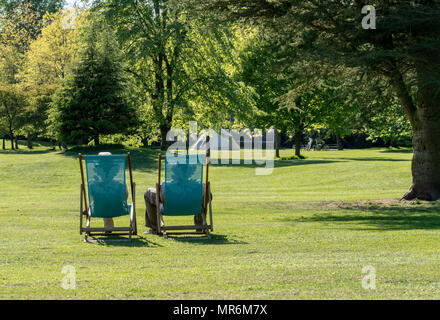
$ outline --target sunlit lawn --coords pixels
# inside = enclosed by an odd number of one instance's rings
[[[96,154],[97,150],[52,151],[41,145],[30,151],[23,146],[17,151],[0,151],[0,298],[39,299],[112,299],[294,299],[317,298],[321,299],[440,298],[439,264],[440,260],[440,204],[400,203],[396,201],[410,187],[410,150],[379,149],[303,152],[308,159],[276,161],[273,173],[265,176],[255,174],[256,165],[213,165],[210,171],[213,195],[214,226],[213,239],[170,238],[165,240],[156,235],[145,235],[143,191],[156,183],[157,150],[125,149],[132,153],[137,194],[137,211],[140,236],[131,241],[111,241],[84,243],[79,233],[79,189],[80,179],[77,152]],[[62,267],[72,265],[76,271],[76,289],[66,290],[61,287]],[[364,290],[361,284],[365,265],[376,269],[376,290]],[[127,224],[127,216],[116,220],[119,225]],[[282,150],[282,156],[292,155],[292,150]],[[185,222],[180,217],[171,222]],[[117,153],[125,150],[108,150]]]

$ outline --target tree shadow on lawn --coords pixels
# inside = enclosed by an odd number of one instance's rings
[[[371,157],[365,157],[361,158],[357,157],[339,157],[336,159],[344,160],[357,161],[362,162],[366,161],[367,162],[371,161],[388,162],[409,162],[412,160],[410,159],[395,159],[391,158]]]
[[[125,148],[121,145],[100,145],[98,146],[85,146],[72,148],[62,154],[69,157],[77,158],[79,153],[86,155],[96,155],[100,152],[107,151],[113,154],[122,154],[130,152],[132,162],[133,170],[140,170],[152,172],[153,171],[157,171],[158,163],[158,153],[165,154],[158,149],[144,148]],[[304,165],[323,164],[341,162],[337,160],[309,160],[305,159],[301,160],[274,160],[274,168],[280,167],[297,166]],[[228,164],[221,164],[221,159],[218,159],[216,164],[212,162],[209,164],[218,167],[223,167],[221,166],[230,167],[259,168],[264,168],[266,164],[259,165],[254,162],[251,164],[245,164],[243,159],[240,160],[240,164],[232,164],[232,159],[230,159]]]
[[[327,164],[345,162],[351,161],[366,162],[372,161],[377,162],[410,162],[410,159],[399,159],[375,157],[333,157],[335,158],[321,159],[303,159],[281,160],[274,160],[274,167],[276,168],[294,166],[312,165]],[[245,164],[243,159],[240,160],[240,164],[231,164],[233,163],[223,164],[221,163],[221,159],[218,159],[217,163],[211,163],[211,165],[218,167],[238,167],[238,166],[246,168],[264,168],[267,164],[256,164],[253,160],[251,164]],[[232,160],[229,161],[232,162]]]
[[[157,171],[158,163],[158,154],[160,153],[165,154],[158,149],[144,148],[125,148],[121,145],[101,145],[97,146],[84,146],[72,148],[62,154],[66,156],[76,158],[78,157],[78,153],[91,155],[95,155],[103,151],[107,151],[113,154],[122,154],[130,152],[132,162],[133,170],[138,170],[150,172]],[[359,158],[343,157],[336,157],[329,159],[306,159],[278,160],[274,160],[274,167],[276,168],[309,165],[329,164],[334,163],[350,161],[380,161],[405,162],[412,161],[409,159],[398,159],[374,157],[363,157]],[[211,165],[217,167],[230,167],[253,168],[264,168],[267,164],[256,164],[254,159],[251,164],[245,164],[244,159],[240,159],[240,164],[232,164],[232,159],[229,159],[229,163],[225,164],[221,164],[221,159],[213,158],[211,160]],[[214,163],[216,159],[218,163]],[[50,152],[50,150],[44,152]]]
[[[374,228],[349,228],[353,230],[381,230],[385,231],[406,230],[419,230],[417,229],[431,230],[440,229],[440,203],[425,206],[419,206],[415,207],[405,206],[399,206],[395,207],[375,205],[346,205],[338,208],[343,214],[334,211],[327,214],[315,214],[309,217],[303,217],[295,219],[283,219],[283,221],[310,222],[350,223],[369,225]],[[344,211],[352,211],[353,213],[346,214]]]
[[[131,157],[133,170],[137,170],[151,172],[157,170],[158,162],[158,155],[161,151],[159,149],[141,148],[125,148],[121,145],[100,145],[96,147],[92,146],[74,147],[62,153],[65,156],[74,158],[78,159],[78,154],[80,153],[83,155],[96,155],[100,152],[110,152],[113,154],[125,154],[129,152]]]
[[[41,154],[45,154],[53,152],[57,152],[51,149],[45,150],[38,149],[40,150],[28,149],[18,149],[13,150],[7,149],[5,150],[0,150],[0,154],[11,155],[18,155],[16,154],[25,155],[27,154],[32,155]]]
[[[295,166],[310,165],[325,164],[341,162],[342,161],[334,160],[300,160],[294,159],[296,160],[274,160],[274,168],[283,167]],[[243,159],[241,159],[240,164],[234,164],[230,163],[226,164],[221,164],[221,159],[219,159],[217,164],[211,163],[210,165],[217,167],[238,167],[238,166],[246,168],[265,168],[266,164],[259,165],[254,162],[254,160],[252,164],[245,164]],[[232,160],[229,161],[232,162]]]
[[[93,244],[97,244],[103,246],[129,247],[162,247],[161,245],[155,242],[148,240],[145,237],[137,235],[139,236],[133,236],[130,241],[128,237],[118,236],[94,237],[89,237],[94,240],[88,240],[87,243]]]
[[[209,239],[205,236],[196,236],[190,237],[183,235],[182,236],[176,235],[168,235],[168,238],[180,242],[184,242],[195,243],[203,245],[220,245],[243,244],[247,244],[247,242],[231,239],[226,235],[220,234],[211,234],[211,239]]]
[[[409,148],[404,148],[400,149],[390,149],[382,150],[379,152],[384,153],[413,153],[413,149]]]

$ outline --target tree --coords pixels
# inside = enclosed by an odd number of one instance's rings
[[[28,146],[32,146],[32,137],[38,134],[40,135],[48,133],[47,122],[47,115],[51,98],[54,92],[61,87],[62,82],[68,72],[70,66],[74,60],[79,47],[79,35],[82,25],[84,25],[85,15],[77,10],[72,9],[68,10],[61,10],[55,13],[45,15],[43,21],[44,26],[38,38],[30,44],[29,50],[25,53],[25,61],[23,71],[17,76],[28,93],[29,106],[23,131],[26,135],[28,139]]]
[[[256,94],[255,103],[260,112],[254,115],[252,121],[253,126],[266,128],[275,127],[276,133],[276,141],[275,146],[276,152],[276,156],[279,157],[280,139],[280,130],[285,131],[291,129],[294,124],[287,121],[287,114],[294,111],[285,109],[281,110],[280,102],[275,99],[288,92],[287,79],[281,75],[279,70],[276,69],[277,63],[277,43],[273,41],[270,35],[265,34],[258,30],[247,29],[248,33],[253,35],[244,40],[245,46],[240,52],[239,58],[240,64],[236,77],[248,85],[252,86]],[[297,155],[299,156],[300,149],[297,149]]]
[[[161,144],[161,149],[165,150],[167,146],[166,135],[176,120],[181,123],[183,119],[196,118],[201,114],[208,115],[202,119],[207,120],[208,116],[223,117],[232,104],[228,102],[234,100],[239,104],[235,110],[236,115],[240,115],[239,108],[244,99],[244,88],[232,80],[231,75],[224,67],[225,53],[222,47],[230,44],[221,43],[223,33],[221,29],[207,37],[209,31],[199,22],[189,18],[185,7],[179,1],[167,0],[133,0],[127,1],[103,0],[96,2],[96,10],[103,11],[107,20],[116,29],[119,41],[124,51],[128,64],[128,71],[137,83],[136,92],[140,102],[146,110],[144,122],[149,129],[159,128]],[[215,112],[201,112],[201,105],[207,109]],[[205,98],[214,104],[207,107]],[[223,114],[217,111],[222,110]]]
[[[377,15],[376,29],[363,29],[361,21],[366,16],[361,11],[366,1],[325,1],[319,0],[299,1],[281,0],[275,1],[263,0],[249,1],[227,0],[211,0],[202,5],[206,8],[214,9],[230,18],[245,18],[275,27],[286,40],[302,38],[300,45],[290,47],[292,60],[302,57],[333,64],[337,61],[349,67],[358,67],[363,72],[386,79],[393,89],[407,118],[411,124],[413,135],[413,150],[412,173],[413,181],[410,191],[404,195],[403,199],[412,199],[435,200],[440,198],[440,94],[440,2],[435,0],[401,1],[382,0],[374,2]]]
[[[411,126],[406,116],[401,111],[401,107],[397,97],[391,92],[391,88],[381,86],[377,88],[377,92],[369,98],[364,97],[365,102],[361,104],[362,112],[358,113],[357,122],[358,131],[368,134],[368,139],[374,142],[381,140],[387,145],[391,147],[410,146],[411,144],[412,133]],[[369,95],[364,93],[364,95]]]
[[[353,106],[347,102],[347,92],[341,89],[343,81],[340,70],[335,69],[324,72],[320,79],[313,78],[306,72],[310,67],[300,63],[295,63],[286,68],[283,64],[284,54],[279,48],[283,45],[272,31],[259,28],[254,37],[250,37],[240,55],[241,67],[239,71],[239,79],[253,87],[257,95],[256,104],[260,112],[254,116],[253,122],[257,125],[265,128],[272,127],[285,132],[293,130],[295,138],[295,155],[301,158],[301,139],[303,130],[317,126],[323,126],[330,130],[338,139],[350,132],[350,115],[353,111]],[[277,143],[276,153],[279,157],[279,148]]]
[[[13,7],[12,7],[10,11],[0,11],[0,26],[2,30],[0,34],[0,43],[6,46],[14,46],[20,53],[24,54],[28,49],[31,42],[36,39],[40,32],[42,27],[42,22],[40,13],[32,8],[31,4],[27,2],[21,2]]]
[[[18,85],[14,84],[7,85],[0,85],[0,119],[2,119],[7,129],[9,136],[11,140],[11,148],[14,149],[14,142],[15,132],[21,127],[25,111],[26,102],[24,93],[21,90]],[[16,147],[18,148],[17,142]]]
[[[84,25],[84,14],[74,9],[62,10],[52,14],[46,14],[43,20],[44,25],[38,38],[31,43],[26,55],[25,67],[22,73],[21,77],[27,86],[52,85],[58,84],[64,79],[70,65],[74,59],[79,47],[79,42],[78,38],[81,26]]]
[[[0,27],[2,31],[0,34],[0,84],[2,92],[0,98],[0,103],[2,106],[2,118],[0,122],[4,127],[2,131],[7,131],[11,139],[12,148],[14,148],[12,142],[15,135],[16,141],[16,147],[18,147],[16,132],[22,124],[27,106],[24,91],[19,84],[20,79],[18,75],[23,65],[24,55],[29,46],[30,42],[35,38],[41,25],[38,20],[39,14],[32,9],[28,3],[22,3],[15,7],[10,12],[0,11]]]
[[[0,44],[0,83],[6,83],[10,84],[18,82],[17,76],[22,58],[21,54],[15,47],[6,45]]]
[[[20,132],[27,137],[27,144],[28,148],[32,148],[32,141],[36,136],[55,137],[49,134],[47,120],[52,96],[60,86],[49,85],[43,85],[32,87],[25,87],[26,91],[26,96],[27,102]]]
[[[161,0],[153,1],[100,1],[100,8],[104,8],[106,17],[116,30],[129,62],[129,71],[141,87],[141,92],[147,95],[147,99],[151,104],[152,119],[159,126],[161,141],[161,149],[165,150],[167,145],[166,140],[166,134],[171,128],[175,108],[185,91],[185,86],[178,87],[183,76],[182,59],[182,52],[187,42],[185,23],[179,8],[168,6],[169,2]]]
[[[29,49],[30,42],[34,40],[38,34],[42,23],[38,20],[39,16],[37,12],[33,11],[29,4],[20,4],[12,9],[11,12],[6,12],[0,11],[0,27],[2,31],[0,34],[0,83],[6,83],[10,84],[19,82],[18,75],[23,65],[24,57],[25,52]]]
[[[88,29],[84,37],[84,47],[80,53],[78,63],[73,67],[72,74],[66,78],[63,88],[57,91],[53,99],[52,122],[59,136],[59,140],[69,143],[88,142],[92,139],[95,145],[99,145],[99,134],[105,134],[128,133],[136,123],[136,111],[128,101],[125,92],[121,56],[111,30],[108,26],[93,23]]]
[[[327,129],[330,134],[335,136],[339,151],[343,149],[341,138],[351,133],[356,128],[356,115],[360,107],[349,98],[354,94],[365,94],[365,92],[359,92],[358,89],[348,83],[349,70],[343,69],[339,69],[329,73],[317,82],[317,87],[313,90],[314,96],[313,102],[314,106],[313,114],[315,127],[319,127]]]

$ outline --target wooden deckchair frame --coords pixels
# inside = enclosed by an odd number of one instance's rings
[[[169,235],[199,234],[205,234],[209,238],[211,238],[210,231],[213,231],[212,208],[212,198],[210,190],[210,183],[208,179],[209,165],[209,156],[207,152],[205,159],[206,170],[205,175],[205,181],[203,193],[203,200],[201,214],[203,221],[202,225],[192,224],[194,225],[166,226],[164,222],[163,215],[160,209],[160,204],[165,202],[160,198],[161,174],[161,162],[166,158],[160,154],[158,156],[158,181],[156,184],[156,200],[157,226],[156,231],[158,235],[162,234],[165,239]],[[206,217],[209,209],[209,216],[210,222],[208,225]],[[182,230],[184,231],[175,232],[175,231]]]
[[[130,213],[130,227],[90,227],[91,219],[91,214],[87,199],[87,195],[83,165],[84,156],[79,152],[79,157],[81,176],[80,205],[80,234],[85,233],[84,240],[86,242],[88,236],[113,236],[128,235],[131,241],[132,235],[137,235],[136,209],[135,208],[135,188],[136,186],[133,180],[130,152],[125,155],[128,162],[132,202]],[[83,216],[86,216],[86,226],[83,228]]]

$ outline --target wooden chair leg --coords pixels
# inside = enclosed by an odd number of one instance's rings
[[[133,193],[132,197],[133,209],[133,215],[134,233],[132,234],[137,235],[137,223],[136,212],[135,195],[136,184],[134,182],[133,184]]]
[[[161,232],[160,215],[160,195],[159,184],[156,184],[156,233],[159,235]]]
[[[82,234],[83,217],[83,199],[82,195],[83,197],[82,191],[83,193],[83,186],[81,183],[80,188],[80,234]]]
[[[87,217],[86,224],[86,228],[90,228],[90,212],[88,212]],[[86,235],[90,236],[90,231],[86,231]]]
[[[208,236],[206,237],[211,238],[210,233],[210,232],[209,228],[205,228],[207,229],[203,229],[203,232]],[[202,214],[203,224],[206,225],[207,225],[206,214]]]
[[[163,233],[162,231],[164,239],[167,239],[168,238],[165,227],[164,220],[162,215],[160,215],[161,227],[163,226]]]
[[[208,196],[209,202],[208,200],[209,208],[210,224],[210,230],[213,231],[213,227],[212,210],[212,197],[210,189],[210,184],[208,181]]]
[[[134,216],[134,206],[132,205],[130,212],[130,223],[129,238],[131,241],[131,236],[132,232],[134,234],[135,227]]]

